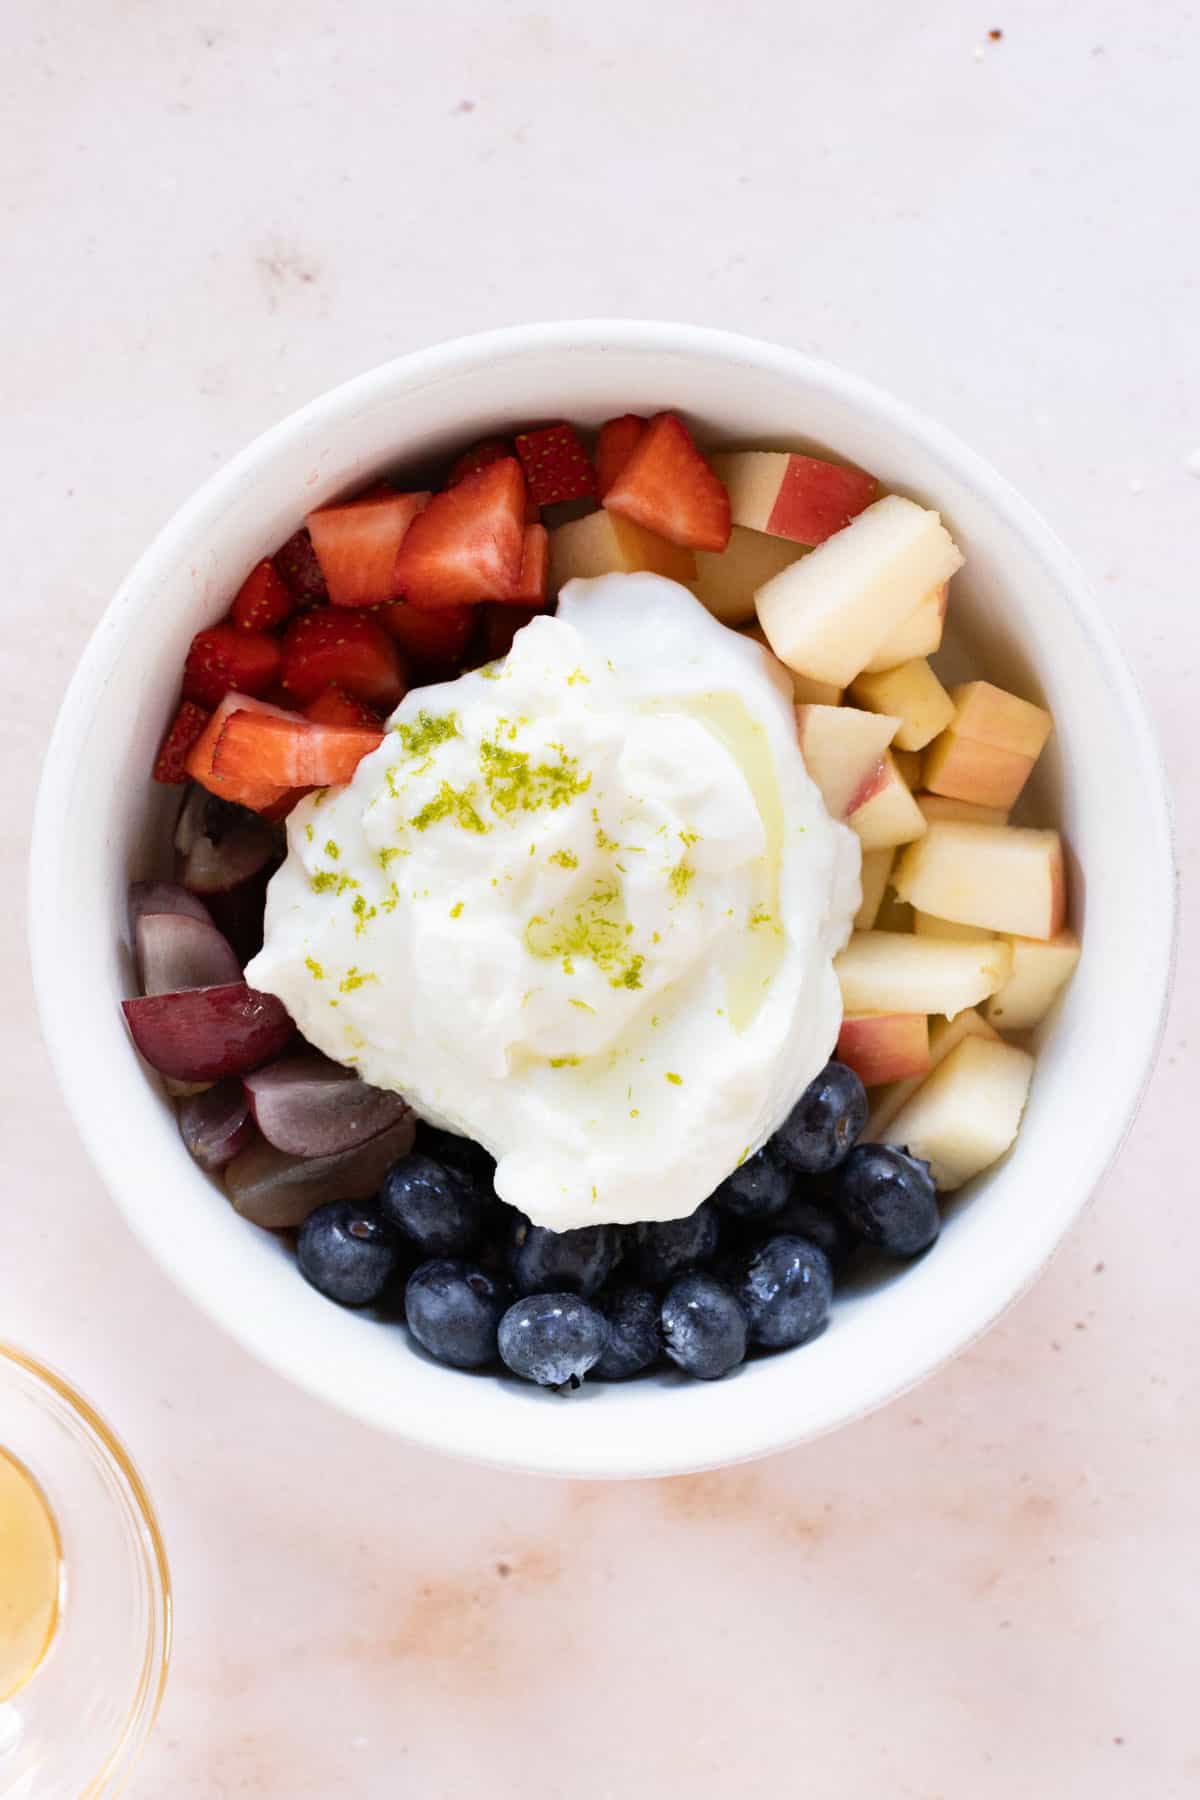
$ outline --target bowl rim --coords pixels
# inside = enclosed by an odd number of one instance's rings
[[[1162,757],[1146,705],[1080,565],[1030,503],[985,460],[940,424],[873,383],[805,352],[726,330],[657,320],[576,319],[515,325],[459,337],[407,352],[323,392],[253,439],[209,477],[180,505],[142,553],[101,615],[63,696],[43,766],[34,813],[29,870],[29,934],[34,987],[43,1036],[63,1096],[93,1165],[133,1231],[199,1309],[275,1372],[341,1411],[418,1444],[489,1466],[566,1477],[643,1477],[726,1466],[783,1450],[871,1414],[935,1372],[975,1341],[1031,1286],[1088,1202],[1125,1143],[1152,1075],[1166,1024],[1177,948],[1178,878],[1170,797]],[[52,910],[40,897],[54,891],[60,844],[56,830],[74,767],[84,752],[90,697],[110,673],[130,618],[139,616],[158,569],[170,569],[200,520],[212,517],[273,454],[355,411],[384,388],[401,391],[534,352],[596,351],[607,348],[746,366],[821,387],[849,408],[865,412],[897,437],[915,439],[970,483],[1041,563],[1102,666],[1110,690],[1119,700],[1131,752],[1144,775],[1145,829],[1153,843],[1158,907],[1155,922],[1157,1008],[1144,1028],[1139,1073],[1120,1106],[1107,1113],[1069,1205],[1047,1206],[1022,1271],[984,1315],[896,1364],[874,1392],[829,1405],[798,1427],[792,1419],[760,1420],[712,1455],[631,1446],[600,1461],[525,1447],[511,1456],[480,1446],[454,1424],[454,1409],[439,1418],[432,1410],[401,1421],[384,1406],[346,1394],[294,1365],[266,1333],[255,1332],[225,1310],[209,1284],[193,1276],[185,1258],[150,1240],[112,1141],[89,1109],[83,1051],[62,1007],[54,1005]]]

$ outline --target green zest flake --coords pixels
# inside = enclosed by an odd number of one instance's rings
[[[695,845],[699,840],[698,834],[694,832],[685,830],[678,833],[679,837],[685,848],[689,849]]]
[[[549,1066],[553,1069],[579,1066],[581,1059],[575,1055],[568,1055],[549,1059]]]
[[[361,935],[369,921],[376,916],[376,908],[368,905],[366,899],[362,894],[357,894],[352,904],[352,911],[355,916],[355,935]]]
[[[482,819],[474,804],[476,789],[472,783],[459,790],[453,788],[449,782],[443,781],[436,796],[425,805],[410,821],[417,830],[425,831],[431,824],[450,819],[462,829],[482,835],[490,829]]]
[[[590,684],[590,679],[581,668],[576,668],[571,674],[566,677],[566,682],[568,686],[573,686],[579,684]]]
[[[330,870],[321,870],[311,875],[310,882],[312,890],[317,893],[333,892],[336,896],[340,896],[349,889],[357,889],[359,885],[358,881],[347,873]]]
[[[531,763],[530,753],[511,749],[497,741],[480,745],[480,762],[492,812],[502,816],[518,811],[531,812],[547,807],[557,809],[588,790],[592,776],[579,777],[577,759],[566,755],[560,746],[558,762]],[[507,721],[501,721],[496,734],[498,740]],[[515,735],[515,727],[511,727],[507,735]]]
[[[328,839],[324,847],[325,854],[332,860],[337,861],[340,857],[340,846],[332,839]]]
[[[373,972],[361,972],[355,964],[349,968],[345,976],[339,985],[339,993],[347,994],[357,990],[368,983],[377,982],[378,978]]]
[[[630,1110],[629,1115],[631,1119],[635,1119],[639,1117],[639,1109],[635,1108]]]
[[[398,886],[394,880],[389,885],[388,895],[380,902],[385,913],[391,913],[395,910],[400,898]]]
[[[677,899],[684,899],[696,871],[687,863],[686,859],[682,859],[670,872],[668,876],[668,884]]]
[[[656,1029],[659,1024],[659,1017],[656,1015],[651,1017],[651,1027]]]
[[[435,750],[460,734],[459,716],[452,712],[438,717],[421,708],[415,722],[402,722],[394,728],[406,753],[415,758],[429,758]]]
[[[463,909],[463,903],[460,899],[450,910],[449,915],[452,919],[457,919],[462,915]]]
[[[311,797],[314,808],[321,806],[327,798],[330,790],[327,786],[322,788],[317,789]]]
[[[590,1014],[594,1014],[595,1008],[584,1000],[576,997],[570,997],[570,1005],[575,1008]]]
[[[679,1074],[669,1070],[665,1075],[665,1079],[673,1085],[678,1086],[683,1085],[683,1077]]]
[[[305,825],[305,832],[307,841],[312,842],[314,835],[314,831],[312,823],[310,822]]]
[[[640,988],[644,957],[629,955],[622,888],[616,883],[597,881],[586,901],[572,912],[530,918],[524,933],[526,947],[533,956],[559,961],[566,975],[574,974],[574,957],[589,959],[608,976],[612,987]]]
[[[751,913],[748,920],[748,924],[751,929],[774,926],[775,921],[771,912],[761,907],[757,907]]]
[[[502,659],[493,661],[480,667],[475,673],[488,680],[497,680],[501,678],[503,664]]]
[[[564,869],[570,870],[578,867],[578,859],[574,853],[568,850],[559,850],[549,857],[550,862]]]
[[[377,859],[382,869],[386,871],[390,865],[397,857],[412,854],[409,850],[394,846],[381,849],[377,852]]]
[[[640,989],[642,985],[641,974],[645,960],[643,956],[637,955],[631,958],[629,965],[619,979],[615,978],[611,980],[610,985],[617,987],[624,987],[631,990]]]
[[[595,844],[597,849],[603,851],[617,851],[620,847],[619,842],[609,837],[598,825],[595,835]]]
[[[305,958],[305,965],[315,980],[319,981],[324,979],[324,971],[322,965],[312,957],[310,956]]]
[[[746,1160],[749,1154],[749,1146],[745,1146],[741,1152],[734,1167],[739,1169]]]

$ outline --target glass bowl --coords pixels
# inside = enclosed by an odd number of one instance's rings
[[[142,1480],[122,1444],[87,1401],[64,1378],[13,1346],[0,1343],[0,1449],[33,1481],[53,1517],[60,1549],[57,1617],[43,1653],[0,1707],[0,1800],[84,1800],[121,1793],[156,1716],[165,1683],[171,1639],[171,1598],[168,1568],[160,1530]]]

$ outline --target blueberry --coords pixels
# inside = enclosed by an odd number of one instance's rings
[[[712,1195],[712,1201],[727,1215],[738,1220],[764,1219],[778,1212],[789,1198],[794,1183],[791,1173],[770,1145],[761,1149],[728,1175]]]
[[[430,1157],[473,1178],[479,1186],[490,1189],[495,1173],[495,1161],[482,1146],[470,1139],[423,1121],[418,1122],[415,1148],[421,1153]]]
[[[600,1289],[616,1265],[620,1244],[619,1233],[610,1225],[589,1226],[559,1233],[534,1225],[518,1214],[510,1242],[510,1269],[518,1294],[567,1290],[590,1298]]]
[[[833,1297],[833,1278],[829,1260],[818,1246],[798,1235],[774,1235],[745,1259],[735,1291],[747,1317],[751,1341],[774,1350],[806,1343],[821,1333],[827,1324]]]
[[[599,1305],[608,1323],[608,1341],[594,1369],[595,1376],[611,1380],[626,1379],[649,1367],[658,1359],[662,1349],[658,1301],[648,1289],[637,1287],[622,1287],[600,1297]]]
[[[731,1288],[711,1274],[693,1271],[673,1283],[661,1305],[661,1320],[666,1352],[686,1373],[705,1380],[721,1378],[743,1360],[747,1345],[747,1319]]]
[[[649,1286],[664,1286],[689,1269],[707,1263],[715,1253],[720,1232],[720,1217],[710,1199],[704,1202],[690,1215],[681,1219],[640,1224],[635,1229],[633,1243],[638,1272]]]
[[[601,1312],[573,1293],[544,1293],[523,1297],[510,1306],[499,1322],[498,1340],[500,1354],[507,1367],[520,1377],[543,1386],[577,1388],[602,1355],[608,1336],[608,1325]]]
[[[383,1219],[394,1231],[407,1235],[427,1257],[459,1255],[472,1251],[480,1237],[491,1196],[460,1170],[425,1154],[414,1151],[391,1167],[384,1181],[380,1196],[380,1208]]]
[[[496,1360],[498,1323],[512,1297],[509,1289],[483,1270],[466,1262],[435,1258],[420,1265],[409,1278],[405,1291],[405,1309],[409,1330],[425,1350],[438,1360],[458,1368],[475,1368]]]
[[[857,1073],[837,1061],[831,1061],[809,1085],[773,1137],[770,1145],[792,1168],[809,1173],[822,1173],[839,1165],[858,1138],[866,1122],[868,1107],[865,1088]]]
[[[839,1211],[835,1210],[832,1192],[826,1200],[820,1190],[811,1195],[806,1184],[801,1184],[784,1208],[770,1220],[770,1230],[774,1233],[795,1235],[816,1245],[827,1257],[834,1275],[840,1275],[850,1260],[855,1241],[848,1225]]]
[[[353,1201],[333,1201],[322,1205],[309,1215],[300,1228],[297,1249],[298,1266],[305,1279],[322,1294],[346,1306],[368,1306],[380,1298],[399,1263],[399,1250],[391,1233],[372,1204]]]
[[[918,1255],[936,1240],[940,1227],[936,1190],[929,1164],[901,1149],[870,1143],[853,1149],[841,1167],[837,1193],[838,1205],[851,1230],[866,1243],[891,1256],[906,1258]]]

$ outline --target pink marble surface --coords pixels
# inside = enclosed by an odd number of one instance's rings
[[[132,1240],[82,1157],[37,1041],[19,913],[33,780],[61,689],[114,584],[179,500],[250,436],[323,387],[414,344],[534,315],[653,314],[733,326],[821,352],[895,388],[971,439],[1039,503],[1086,563],[1158,718],[1176,785],[1183,880],[1194,876],[1200,828],[1194,781],[1198,484],[1184,465],[1200,444],[1193,108],[1200,53],[1187,6],[924,5],[610,0],[603,8],[260,0],[45,0],[8,14],[3,69],[3,470],[7,520],[0,737],[7,781],[8,930],[0,944],[6,1203],[0,1216],[3,1330],[78,1377],[129,1438],[158,1499],[175,1571],[179,1639],[169,1694],[133,1800],[566,1794],[576,1799],[800,1793],[822,1800],[1180,1797],[1200,1791],[1193,1646],[1200,1619],[1195,1195],[1175,1145],[1190,1120],[1200,966],[1186,919],[1177,992],[1158,1075],[1126,1151],[1052,1269],[987,1339],[908,1399],[830,1441],[743,1471],[626,1488],[542,1483],[455,1466],[365,1432],[295,1393],[227,1343],[173,1291]]]

